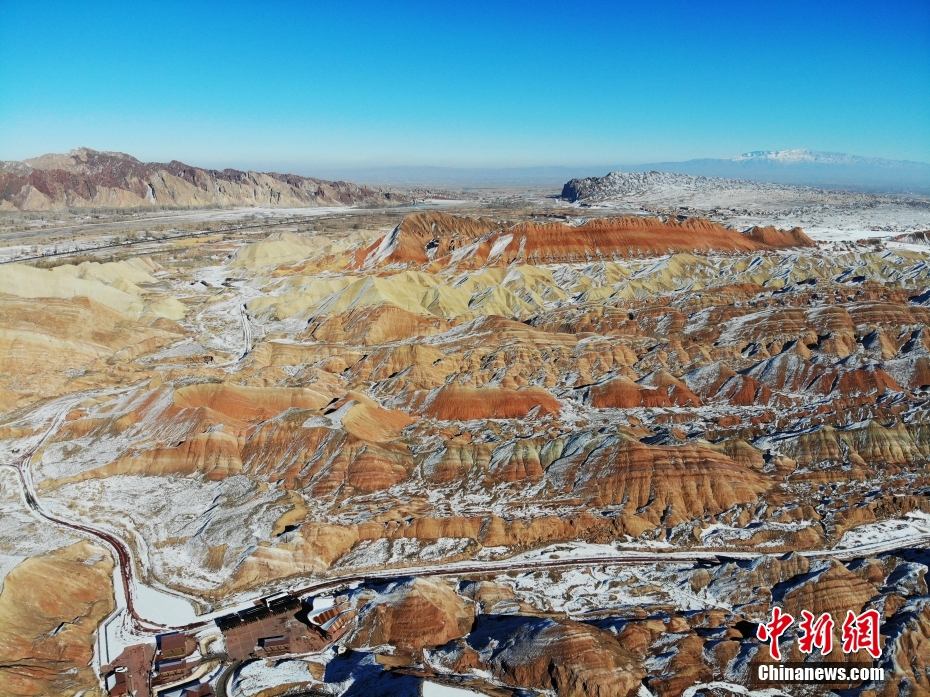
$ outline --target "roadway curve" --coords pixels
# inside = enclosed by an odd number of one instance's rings
[[[162,632],[169,627],[140,616],[135,606],[134,599],[133,566],[131,552],[124,542],[109,532],[88,525],[67,520],[50,513],[42,507],[36,494],[29,465],[33,456],[45,442],[61,425],[70,409],[78,403],[79,399],[67,401],[52,421],[51,425],[35,443],[23,453],[18,462],[8,466],[16,471],[22,488],[22,493],[27,506],[40,517],[57,525],[97,538],[106,544],[113,552],[120,572],[126,600],[126,608],[136,630],[143,633]]]
[[[298,587],[289,586],[284,589],[295,597],[345,588],[354,584],[377,580],[383,581],[412,577],[483,575],[496,572],[529,571],[541,569],[643,564],[720,564],[732,559],[749,559],[767,556],[767,553],[692,549],[687,550],[659,552],[625,551],[616,554],[581,556],[552,559],[513,558],[497,561],[467,561],[425,566],[354,572]],[[67,402],[45,433],[24,453],[16,464],[10,465],[18,474],[26,503],[36,514],[53,523],[99,539],[113,551],[120,573],[126,600],[126,609],[137,633],[150,634],[168,631],[186,631],[203,629],[223,612],[214,612],[204,619],[184,625],[168,625],[140,616],[134,601],[136,584],[131,551],[124,542],[109,532],[92,526],[63,519],[48,512],[39,502],[32,482],[29,464],[33,456],[47,439],[62,423],[67,413],[78,400]],[[799,553],[811,558],[851,559],[900,549],[930,546],[930,534],[898,539],[888,543],[876,543],[848,549],[807,550]],[[267,597],[278,593],[266,593],[258,598]]]

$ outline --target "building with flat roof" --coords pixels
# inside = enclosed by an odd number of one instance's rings
[[[187,635],[179,632],[162,634],[155,638],[159,657],[165,659],[184,657],[191,654],[196,647],[196,641]]]
[[[155,671],[157,675],[155,682],[160,683],[164,683],[165,681],[174,680],[190,673],[193,668],[195,667],[196,663],[189,663],[183,659],[171,659],[163,661],[158,661],[155,665]]]
[[[290,651],[290,641],[289,637],[282,635],[260,638],[257,646],[263,650],[266,655],[274,655],[280,653],[286,653]]]
[[[307,653],[321,649],[330,643],[324,631],[301,620],[303,605],[299,599],[289,594],[271,599],[244,610],[217,618],[215,622],[223,634],[227,653],[232,660],[244,660],[248,658],[293,653]]]

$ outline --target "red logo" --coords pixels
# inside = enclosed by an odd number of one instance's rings
[[[789,614],[783,612],[778,606],[772,608],[772,618],[770,622],[758,625],[756,635],[759,640],[764,642],[768,640],[770,656],[776,660],[781,660],[781,656],[778,641],[779,637],[793,624],[794,618]]]
[[[877,610],[869,609],[857,615],[852,611],[848,611],[842,626],[842,651],[847,654],[865,650],[875,659],[880,658],[879,631],[880,616]],[[816,648],[824,656],[832,652],[835,623],[829,612],[816,616],[807,610],[802,610],[799,624],[798,649],[805,654],[811,654]],[[776,606],[772,608],[770,621],[757,625],[756,637],[763,642],[768,642],[770,657],[778,662],[782,659],[778,641],[780,637],[791,627],[796,619]]]
[[[816,648],[824,655],[828,655],[833,650],[833,630],[835,625],[834,621],[829,613],[822,613],[819,617],[815,617],[812,613],[806,610],[802,610],[801,615],[802,619],[799,625],[801,632],[799,639],[799,649],[802,653],[809,654]]]
[[[879,643],[879,614],[877,610],[871,609],[856,615],[849,610],[842,626],[842,649],[844,653],[854,653],[864,648],[874,659],[878,659],[881,654]]]

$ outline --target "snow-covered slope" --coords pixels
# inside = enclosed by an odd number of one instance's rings
[[[657,171],[639,172],[616,172],[605,176],[571,180],[564,185],[561,198],[586,206],[613,207],[626,210],[642,210],[667,214],[700,215],[732,226],[773,225],[780,227],[801,227],[817,239],[853,239],[865,237],[881,237],[930,229],[930,198],[919,196],[880,195],[733,179]]]

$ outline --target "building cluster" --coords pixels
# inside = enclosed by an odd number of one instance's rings
[[[354,612],[344,601],[332,602],[321,608],[316,601],[306,602],[291,594],[284,593],[259,601],[252,607],[216,618],[215,623],[222,634],[225,646],[225,660],[236,662],[294,654],[307,654],[322,650],[345,634],[355,616]],[[201,654],[195,637],[180,631],[158,635],[154,644],[139,644],[128,647],[110,664],[102,667],[109,697],[153,697],[157,694],[169,694],[173,697],[213,697],[214,688],[202,679],[208,659]]]
[[[159,685],[175,681],[191,674],[193,670],[200,662],[199,658],[191,658],[197,647],[194,637],[181,633],[160,634],[156,639],[156,647],[153,684]]]
[[[203,664],[203,658],[196,654],[198,647],[195,637],[179,632],[158,635],[154,644],[138,644],[126,648],[114,662],[104,668],[105,683],[109,697],[151,697],[172,687],[172,697],[213,697],[214,691],[210,684],[199,682],[193,675],[197,668]]]
[[[216,622],[224,637],[227,654],[231,660],[240,661],[252,658],[271,657],[287,654],[305,654],[321,650],[341,636],[351,619],[351,614],[345,606],[334,606],[314,615],[298,597],[287,594],[260,601],[256,606],[218,618]]]
[[[155,651],[153,646],[149,644],[138,644],[127,647],[111,664],[101,667],[107,692],[110,697],[151,697],[152,693],[151,676],[151,670]]]

